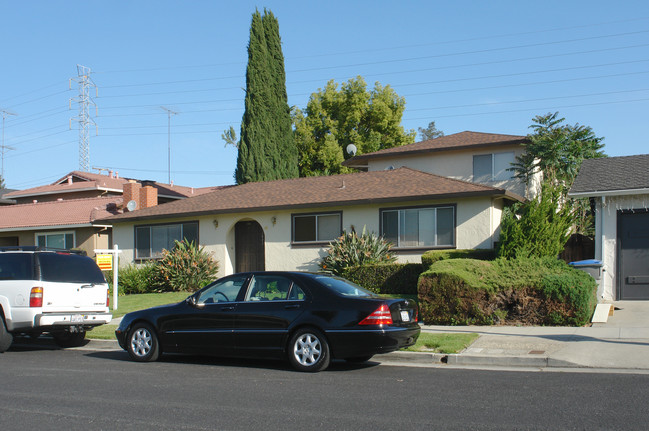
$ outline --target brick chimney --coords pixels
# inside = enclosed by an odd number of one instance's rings
[[[140,201],[140,196],[141,184],[133,180],[128,181],[130,182],[124,184],[123,189],[123,195],[124,209],[131,200],[135,201],[137,205],[136,209],[142,208]]]
[[[155,206],[158,204],[158,193],[157,189],[151,186],[145,186],[139,190],[139,195],[142,209]]]

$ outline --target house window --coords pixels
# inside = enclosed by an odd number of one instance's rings
[[[36,233],[36,245],[40,247],[54,248],[63,249],[71,249],[75,247],[75,237],[74,232],[62,232],[58,233]]]
[[[173,249],[176,241],[181,241],[184,239],[198,243],[198,222],[188,222],[184,223],[179,223],[160,225],[135,226],[135,235],[136,259],[151,259],[160,258],[164,249],[169,250]]]
[[[514,152],[504,152],[506,153],[501,153],[478,155],[473,155],[473,182],[487,182],[508,180],[513,178],[513,172],[508,170],[511,168],[515,160]]]
[[[342,213],[325,213],[321,214],[292,215],[292,243],[306,243],[327,242],[332,241],[341,235],[342,229]]]
[[[406,248],[413,247],[420,248],[455,247],[455,206],[430,207],[381,210],[381,232],[385,239],[391,242],[398,248]]]

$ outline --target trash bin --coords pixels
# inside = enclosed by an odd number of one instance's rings
[[[576,269],[586,272],[591,275],[594,279],[599,281],[601,279],[602,267],[603,265],[601,261],[596,259],[590,259],[572,262],[568,263]]]

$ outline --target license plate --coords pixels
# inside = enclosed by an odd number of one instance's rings
[[[78,315],[72,315],[71,318],[71,322],[74,323],[83,323],[84,321],[83,315],[76,314]]]
[[[401,320],[404,322],[409,322],[410,320],[410,316],[408,311],[401,311]]]

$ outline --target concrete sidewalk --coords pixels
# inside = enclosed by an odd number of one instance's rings
[[[605,323],[595,323],[589,327],[523,327],[501,326],[422,326],[422,332],[439,333],[476,333],[481,336],[464,351],[458,354],[442,354],[424,353],[412,355],[411,360],[421,363],[429,362],[454,366],[517,367],[542,368],[589,368],[649,371],[649,301],[621,301],[613,303],[614,312]],[[397,352],[384,356],[391,361],[407,360],[408,353]]]

